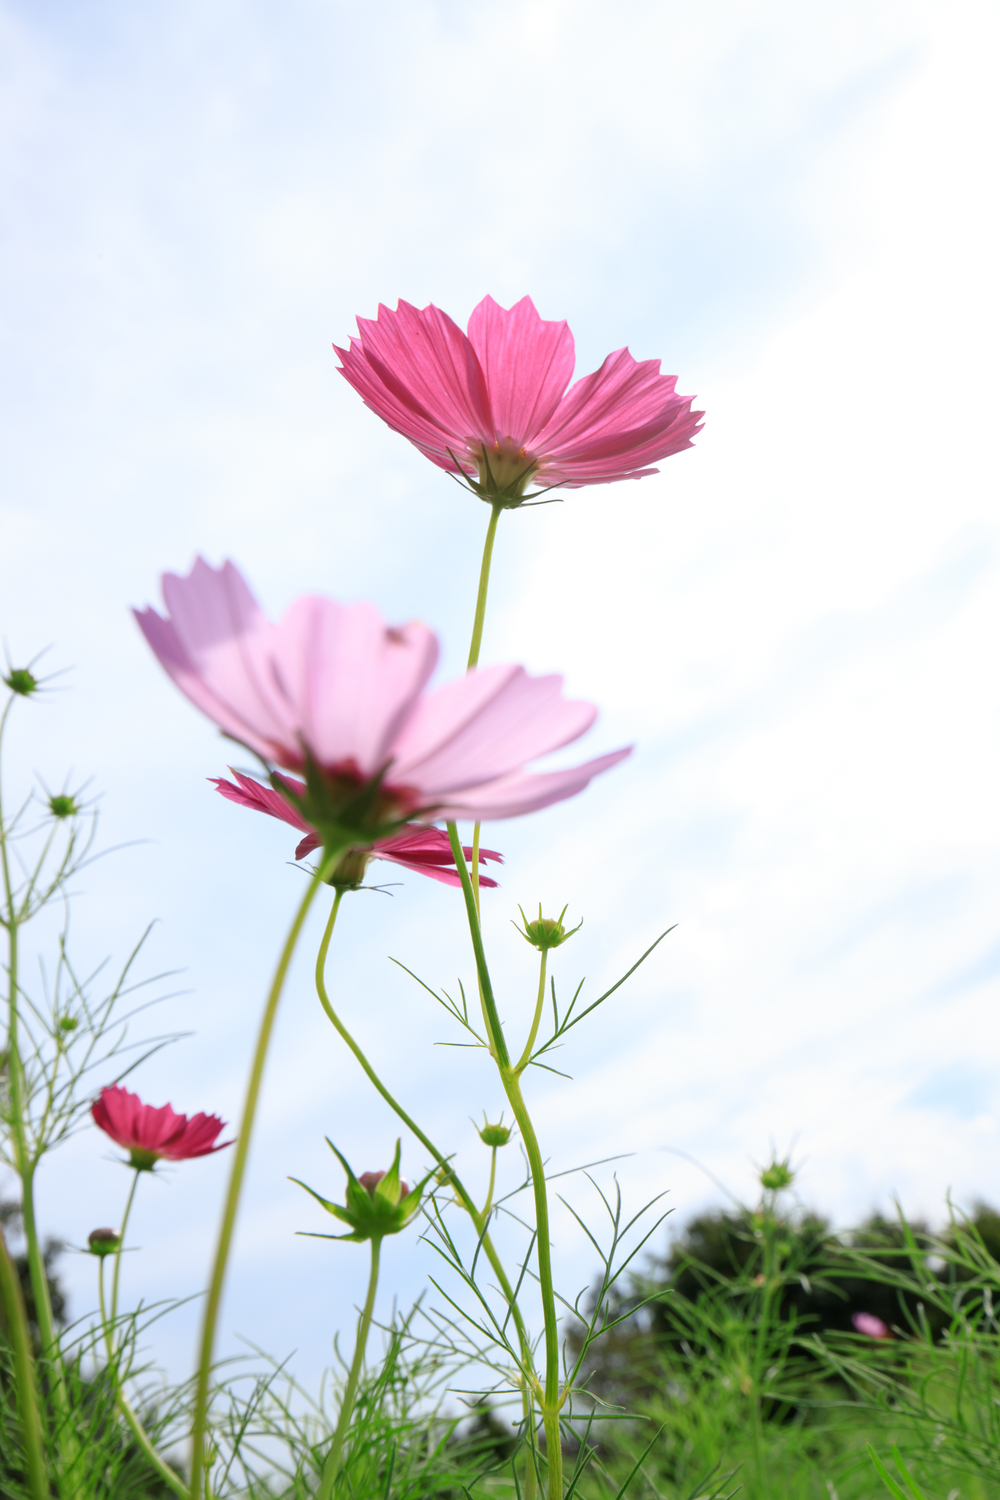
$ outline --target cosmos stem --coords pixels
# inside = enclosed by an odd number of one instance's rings
[[[296,913],[281,953],[264,1008],[252,1062],[221,1223],[216,1253],[205,1308],[197,1369],[192,1437],[190,1490],[191,1500],[201,1500],[207,1493],[205,1469],[205,1445],[210,1382],[215,1336],[224,1282],[266,1058],[279,1003],[293,954],[310,908],[325,875],[334,869],[339,858],[348,846],[324,850],[323,863],[314,875]]]
[[[353,1411],[372,1319],[378,1280],[381,1239],[375,1236],[371,1241],[371,1267],[366,1301],[359,1320],[355,1350],[330,1451],[324,1464],[317,1500],[330,1500],[339,1470],[341,1454]]]

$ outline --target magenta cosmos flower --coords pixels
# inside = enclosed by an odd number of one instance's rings
[[[191,1117],[175,1112],[169,1104],[159,1108],[144,1104],[138,1097],[119,1085],[103,1088],[91,1111],[94,1122],[118,1144],[129,1151],[131,1165],[138,1170],[151,1170],[159,1158],[176,1161],[203,1156],[224,1148],[233,1142],[214,1144],[225,1123],[220,1117],[201,1112]]]
[[[476,670],[432,691],[425,691],[439,654],[436,636],[420,623],[390,628],[371,604],[344,605],[310,595],[294,602],[278,625],[268,621],[233,563],[214,569],[199,558],[188,577],[164,574],[165,618],[150,608],[137,613],[138,622],[163,667],[186,696],[230,736],[257,754],[266,764],[304,774],[306,793],[300,798],[280,776],[274,782],[327,847],[369,846],[410,824],[463,819],[483,821],[527,813],[572,796],[631,752],[623,748],[569,769],[541,772],[526,769],[529,763],[579,738],[597,717],[593,704],[563,698],[559,676],[534,677],[514,664]]]
[[[656,473],[650,465],[691,446],[704,412],[691,412],[692,398],[676,394],[676,377],[661,375],[659,360],[636,361],[625,347],[607,356],[600,368],[569,387],[575,364],[574,340],[566,322],[543,321],[528,296],[506,310],[488,296],[473,310],[466,333],[433,304],[421,310],[401,300],[395,311],[380,305],[376,320],[357,319],[359,335],[346,350],[334,346],[341,361],[340,372],[373,411],[441,468],[467,476],[480,497],[511,507],[522,504],[526,485],[579,487]]]
[[[370,851],[361,853],[348,869],[337,868],[338,885],[342,876],[348,876],[350,886],[360,885],[368,860],[374,858],[389,861],[453,886],[461,884],[447,833],[435,827],[414,827],[373,843]],[[231,768],[235,783],[222,778],[210,778],[220,793],[229,800],[281,820],[306,834],[295,849],[295,859],[301,859],[322,846],[322,840],[284,795]],[[307,796],[306,784],[289,777],[278,778],[300,802]],[[480,864],[491,860],[502,864],[502,857],[497,851],[480,848],[479,853]],[[497,881],[480,874],[479,885],[495,889]],[[462,846],[466,861],[471,861],[473,854],[472,846]]]

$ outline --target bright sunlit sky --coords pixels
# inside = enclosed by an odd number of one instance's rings
[[[647,480],[568,493],[563,504],[503,516],[483,656],[556,671],[603,712],[577,757],[635,741],[635,757],[562,807],[487,829],[507,863],[485,920],[511,1035],[527,1022],[534,957],[508,924],[518,902],[562,908],[586,924],[554,963],[558,983],[596,997],[668,925],[677,927],[633,980],[576,1032],[559,1060],[574,1082],[538,1073],[528,1091],[553,1172],[612,1155],[630,1205],[665,1190],[677,1226],[727,1188],[752,1199],[755,1165],[791,1150],[802,1199],[844,1225],[899,1196],[908,1211],[941,1221],[946,1197],[1000,1201],[998,1053],[998,526],[996,480],[996,7],[986,2],[605,0],[386,0],[377,6],[304,0],[161,0],[151,3],[0,3],[4,481],[0,507],[0,630],[16,665],[44,647],[59,690],[17,712],[7,755],[8,792],[93,778],[106,846],[141,840],[80,875],[72,931],[83,963],[124,954],[154,917],[142,972],[182,971],[155,1025],[194,1033],[134,1076],[143,1098],[234,1118],[270,969],[301,888],[289,832],[226,803],[206,785],[233,753],[166,680],[127,610],[159,598],[159,573],[233,556],[274,615],[305,591],[374,599],[391,620],[422,617],[442,634],[444,677],[463,668],[487,511],[366,410],[338,374],[331,349],[382,301],[435,302],[462,323],[486,291],[506,305],[529,292],[543,317],[569,319],[583,374],[618,346],[657,359],[708,412],[697,444]],[[330,1226],[287,1174],[339,1197],[343,1177],[322,1140],[328,1133],[360,1170],[389,1163],[397,1129],[320,1013],[310,985],[311,927],[279,1017],[223,1321],[223,1351],[245,1336],[312,1376],[363,1287],[365,1251],[293,1236]],[[501,1093],[484,1060],[432,1044],[456,1039],[445,1016],[386,956],[449,988],[473,972],[456,893],[404,873],[392,894],[351,897],[334,943],[330,979],[346,1019],[427,1129],[483,1184],[488,1160],[469,1118],[500,1111]],[[192,1295],[204,1284],[227,1166],[225,1154],[142,1183],[125,1281],[128,1299]],[[38,1189],[44,1227],[76,1244],[119,1215],[128,1181],[107,1139],[88,1129],[45,1165]],[[437,1260],[412,1232],[387,1252],[384,1309],[417,1296]],[[174,1376],[187,1370],[197,1316],[191,1307],[158,1325],[150,1348]],[[593,1274],[593,1253],[565,1215],[557,1223],[561,1287],[573,1295]],[[93,1262],[68,1255],[62,1265],[75,1316],[93,1303]],[[563,1179],[581,1213],[594,1209],[587,1182]],[[422,1172],[421,1148],[404,1138],[404,1170]]]

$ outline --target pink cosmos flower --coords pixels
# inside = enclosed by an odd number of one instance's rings
[[[635,361],[626,347],[609,355],[598,370],[569,386],[575,363],[574,339],[565,321],[543,321],[527,295],[508,310],[487,297],[472,311],[467,334],[433,304],[421,310],[401,300],[395,311],[381,305],[375,320],[358,318],[359,337],[345,350],[335,346],[343,375],[372,410],[441,468],[470,477],[482,498],[512,506],[522,503],[526,483],[573,488],[658,473],[649,465],[690,447],[704,412],[691,412],[692,399],[675,393],[676,377],[661,375],[659,360]]]
[[[453,886],[461,885],[447,833],[435,827],[417,827],[374,842],[369,857],[387,860]],[[322,839],[282,794],[231,768],[235,784],[223,778],[210,778],[220,793],[229,800],[279,819],[307,834],[296,847],[295,858],[299,860],[322,846]],[[305,784],[289,777],[278,778],[301,800],[308,793]],[[501,863],[503,858],[497,851],[481,848],[478,853],[481,864],[489,860]],[[480,875],[479,886],[495,888],[498,882],[487,876]],[[466,861],[471,861],[473,854],[472,846],[462,846]],[[364,872],[363,868],[358,871],[358,884]]]
[[[892,1332],[881,1318],[866,1311],[859,1311],[852,1314],[852,1325],[858,1333],[873,1339],[887,1340],[892,1338]]]
[[[399,831],[401,824],[464,819],[482,821],[525,814],[577,794],[595,777],[631,753],[623,748],[568,769],[537,773],[526,764],[581,737],[597,716],[593,704],[563,698],[559,676],[534,677],[515,664],[481,668],[430,692],[424,692],[439,655],[436,636],[420,623],[390,628],[371,604],[344,605],[310,595],[295,601],[279,624],[269,622],[231,561],[216,570],[198,558],[189,576],[163,575],[166,617],[149,608],[135,614],[148,642],[177,687],[228,735],[274,766],[305,773],[307,795],[297,806],[306,824],[330,844],[365,845]]]
[[[118,1144],[130,1152],[131,1165],[138,1170],[151,1170],[159,1158],[176,1161],[203,1156],[224,1148],[233,1142],[214,1144],[225,1123],[220,1117],[201,1112],[191,1117],[175,1112],[169,1104],[159,1108],[143,1104],[138,1097],[119,1085],[103,1088],[91,1111],[94,1122]]]

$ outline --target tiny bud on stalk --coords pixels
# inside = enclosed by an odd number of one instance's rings
[[[98,1228],[91,1232],[88,1238],[90,1252],[102,1258],[117,1251],[121,1242],[121,1238],[118,1232],[111,1228]]]
[[[557,947],[566,941],[582,926],[582,922],[568,931],[562,923],[567,909],[565,905],[558,919],[543,917],[540,903],[538,920],[529,921],[520,906],[523,927],[517,928],[531,945],[541,952]]]
[[[2,680],[9,689],[16,694],[27,697],[38,689],[38,681],[28,669],[14,669]]]
[[[501,1123],[487,1124],[479,1131],[480,1138],[485,1145],[492,1148],[498,1148],[504,1146],[510,1141],[512,1130]]]

